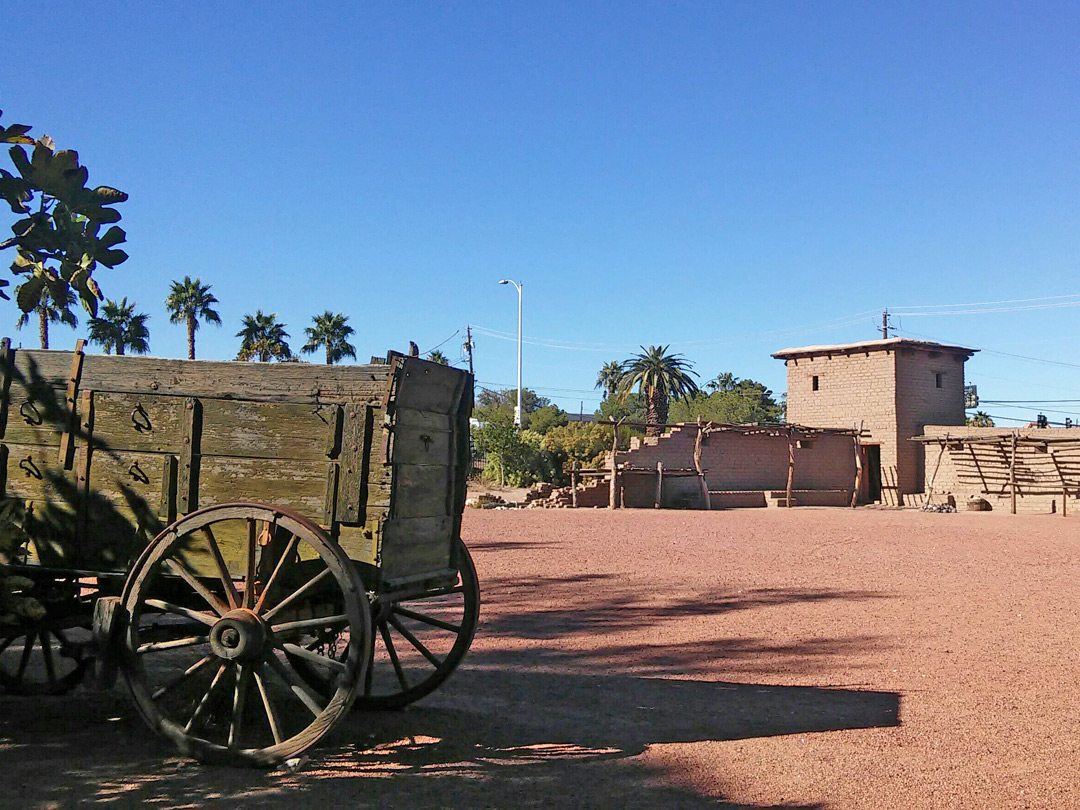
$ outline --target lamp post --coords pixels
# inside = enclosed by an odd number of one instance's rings
[[[522,284],[508,279],[499,280],[499,285],[511,284],[516,288],[518,295],[518,330],[517,353],[517,401],[514,420],[517,426],[521,428],[522,422],[522,329],[521,325],[522,301]]]

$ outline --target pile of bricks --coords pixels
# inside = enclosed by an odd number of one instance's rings
[[[527,495],[523,506],[530,508],[571,508],[573,504],[573,496],[571,487],[556,488],[549,484],[538,484]],[[609,481],[604,478],[596,478],[577,486],[577,508],[607,507],[609,494]]]

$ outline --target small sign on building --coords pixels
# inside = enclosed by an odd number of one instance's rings
[[[969,409],[978,408],[979,402],[977,391],[977,386],[973,385],[968,385],[964,387],[964,405],[965,409]]]

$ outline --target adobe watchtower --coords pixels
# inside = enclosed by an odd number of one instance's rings
[[[903,496],[923,491],[923,446],[907,439],[922,434],[924,425],[964,425],[964,364],[977,350],[958,346],[895,337],[852,344],[812,346],[785,349],[771,355],[787,364],[787,421],[808,426],[843,428],[862,425],[869,433],[863,448],[864,478],[863,499],[897,505],[904,503]]]

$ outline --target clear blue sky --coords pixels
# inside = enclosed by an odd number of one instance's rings
[[[185,331],[169,324],[163,304],[170,280],[191,273],[212,285],[225,326],[198,331],[199,357],[231,360],[242,315],[259,308],[279,315],[298,350],[312,315],[329,308],[350,315],[361,360],[415,340],[426,352],[462,329],[441,348],[456,360],[466,323],[477,325],[476,370],[483,385],[514,386],[516,294],[500,277],[524,282],[525,383],[571,411],[599,404],[593,386],[599,366],[651,343],[670,344],[692,361],[704,380],[724,370],[785,390],[785,368],[768,354],[786,346],[872,339],[883,307],[898,310],[901,333],[1047,360],[1057,365],[982,351],[967,366],[984,399],[1080,399],[1080,3],[718,2],[558,3],[20,4],[4,15],[8,62],[0,94],[5,123],[25,123],[80,152],[94,183],[114,184],[132,196],[122,207],[131,260],[96,276],[108,297],[133,297],[150,316],[152,354],[184,357]],[[975,315],[916,315],[916,307],[1054,297],[1050,300],[976,307]],[[14,303],[0,301],[0,317],[13,333]],[[53,346],[69,346],[77,335],[57,326]],[[1030,418],[1031,413],[985,407],[992,413]],[[1080,403],[1048,406],[1080,414]],[[34,329],[15,336],[34,346]]]

